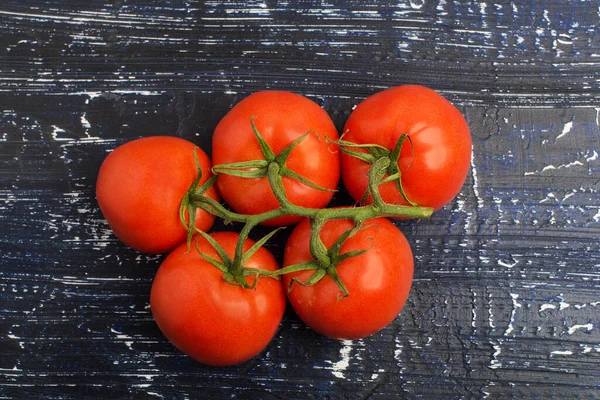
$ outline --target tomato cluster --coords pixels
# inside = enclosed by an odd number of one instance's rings
[[[365,99],[353,110],[340,137],[327,112],[306,97],[284,91],[265,91],[252,94],[233,107],[218,124],[213,135],[213,165],[204,151],[186,140],[165,136],[137,139],[114,149],[101,166],[96,187],[99,206],[115,235],[127,245],[144,253],[169,253],[157,271],[149,298],[154,319],[165,336],[181,351],[204,364],[219,366],[232,365],[248,360],[261,352],[275,335],[288,302],[301,320],[318,333],[337,339],[358,339],[378,332],[395,319],[403,307],[412,285],[413,256],[407,239],[389,218],[423,218],[447,204],[457,195],[467,175],[471,156],[471,138],[466,120],[454,106],[430,88],[408,85],[385,90]],[[257,224],[269,226],[296,225],[287,240],[282,266],[263,245],[274,232],[255,242],[247,236]],[[341,178],[356,204],[342,208],[326,208]],[[208,232],[216,218],[244,223],[239,232]]]

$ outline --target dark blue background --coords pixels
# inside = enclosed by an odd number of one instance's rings
[[[11,1],[0,4],[0,398],[288,398],[527,399],[594,398],[600,396],[600,247],[598,243],[600,215],[600,36],[599,1],[486,1],[420,0],[388,2],[342,1],[113,1]],[[163,134],[185,137],[209,151],[212,130],[231,106],[255,90],[280,89],[302,93],[326,108],[340,130],[353,106],[372,93],[408,82],[432,87],[454,103],[467,117],[473,136],[472,170],[459,197],[428,220],[398,223],[414,250],[416,270],[412,292],[401,315],[380,333],[360,341],[338,342],[313,333],[289,310],[273,342],[260,356],[239,366],[221,369],[204,367],[179,353],[164,339],[152,319],[148,305],[149,285],[162,258],[141,255],[125,247],[112,235],[95,203],[94,186],[98,168],[109,150],[136,137]],[[279,255],[287,233],[280,234],[269,248]],[[335,201],[340,204],[348,200],[340,194]]]

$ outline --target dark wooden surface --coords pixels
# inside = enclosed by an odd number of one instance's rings
[[[600,124],[600,2],[572,0],[517,1],[401,0],[395,2],[274,0],[238,2],[91,0],[78,2],[2,0],[0,14],[0,398],[258,398],[555,399],[600,397]],[[221,369],[204,367],[179,353],[163,337],[152,319],[148,304],[149,288],[162,257],[141,255],[121,245],[110,232],[93,198],[96,173],[107,152],[124,142],[142,136],[161,134],[184,136],[210,151],[211,130],[230,107],[249,93],[264,89],[283,89],[302,93],[324,106],[340,129],[354,104],[380,89],[406,83],[430,85],[456,104],[467,117],[473,134],[472,170],[458,198],[427,221],[400,223],[415,252],[416,272],[413,289],[403,313],[384,331],[361,341],[340,342],[321,337],[307,329],[290,310],[273,342],[260,356],[239,366]],[[285,238],[283,233],[269,248],[279,255]]]

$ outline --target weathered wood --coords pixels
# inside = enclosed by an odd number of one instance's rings
[[[394,2],[270,1],[220,3],[192,1],[99,1],[56,3],[11,0],[0,6],[0,398],[127,398],[150,397],[177,398],[494,398],[593,398],[600,395],[600,205],[597,200],[600,187],[600,1],[506,1],[486,2],[410,0]],[[399,223],[415,252],[416,270],[414,287],[403,313],[381,333],[357,342],[338,342],[314,334],[289,310],[276,337],[262,355],[240,366],[220,369],[203,367],[178,352],[164,339],[152,319],[148,304],[150,284],[162,257],[140,255],[117,242],[97,207],[93,191],[97,172],[107,152],[125,141],[142,136],[168,133],[192,140],[209,152],[212,130],[231,106],[251,92],[268,88],[290,90],[305,94],[326,108],[340,130],[353,106],[373,92],[403,83],[423,84],[438,90],[465,113],[473,133],[472,170],[459,197],[429,220]],[[286,232],[278,235],[268,247],[280,256]],[[335,203],[348,201],[341,193]]]

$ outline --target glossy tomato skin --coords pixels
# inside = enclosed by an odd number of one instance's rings
[[[192,143],[180,138],[165,136],[153,136],[134,140],[121,145],[108,155],[101,166],[97,179],[96,194],[99,206],[106,220],[115,234],[123,243],[141,252],[157,254],[170,251],[185,240],[187,233],[180,220],[179,211],[181,200],[197,176],[197,169],[194,158],[195,151],[203,173],[201,184],[211,176],[211,163],[206,153]],[[216,217],[202,210],[198,210],[196,217],[196,227],[204,231],[210,229]],[[207,194],[214,199],[219,198],[215,188],[211,188]]]
[[[340,253],[369,248],[367,252],[344,261],[337,267],[337,273],[346,286],[349,293],[347,297],[341,298],[340,289],[328,275],[312,286],[304,286],[294,283],[288,294],[289,301],[302,321],[319,333],[337,339],[359,339],[378,332],[394,320],[404,306],[412,284],[413,270],[413,256],[407,240],[398,228],[387,219],[377,218],[365,222],[365,228],[346,240]],[[310,235],[309,222],[305,220],[296,227],[290,236],[286,245],[284,259],[284,267],[310,260],[309,241]],[[353,223],[348,220],[333,220],[326,223],[321,231],[321,238],[326,247],[330,248],[340,235],[352,227]],[[288,288],[292,278],[297,277],[304,283],[314,271],[304,271],[283,276],[284,287]]]
[[[388,89],[370,96],[359,104],[351,114],[344,127],[344,139],[359,144],[375,143],[392,150],[402,134],[407,133],[412,141],[412,149],[408,140],[403,144],[399,163],[404,191],[409,199],[421,206],[439,209],[452,200],[459,192],[467,176],[471,160],[472,142],[468,124],[460,112],[448,101],[431,89],[416,85],[406,85]],[[360,201],[363,197],[368,184],[369,164],[342,153],[341,161],[343,182],[348,191],[355,200]],[[380,191],[385,202],[397,204],[406,204],[393,181],[380,186]]]
[[[276,332],[282,318],[286,304],[285,294],[280,282],[272,278],[261,278],[255,289],[247,289],[227,283],[223,278],[223,273],[203,258],[194,248],[190,250],[183,244],[170,253],[161,265],[153,282],[150,299],[151,309],[156,322],[163,333],[178,349],[199,362],[213,366],[225,366],[237,364],[252,358],[265,348]],[[278,265],[274,257],[263,247],[247,261],[246,267],[276,270]],[[218,232],[210,234],[224,249],[229,256],[233,256],[238,234],[231,232]],[[197,240],[200,251],[216,259],[220,259],[212,246],[200,236]],[[245,244],[245,250],[255,243],[248,239]],[[248,276],[247,281],[251,284],[255,278]]]
[[[320,186],[332,190],[336,189],[340,176],[339,153],[335,145],[328,140],[337,140],[338,134],[333,122],[325,111],[315,103],[307,98],[297,94],[281,91],[262,91],[250,95],[234,106],[216,127],[213,138],[213,161],[215,165],[236,162],[264,159],[250,123],[252,117],[256,127],[276,155],[299,137],[310,131],[310,135],[292,151],[286,163],[287,167]],[[235,211],[245,214],[257,214],[278,208],[279,204],[272,191],[267,178],[252,179],[220,175],[217,182],[218,189],[224,199]],[[333,192],[314,189],[285,176],[283,182],[289,200],[294,204],[306,207],[321,208],[327,205],[332,198]],[[301,218],[288,216],[268,221],[264,225],[286,225],[297,223]]]

